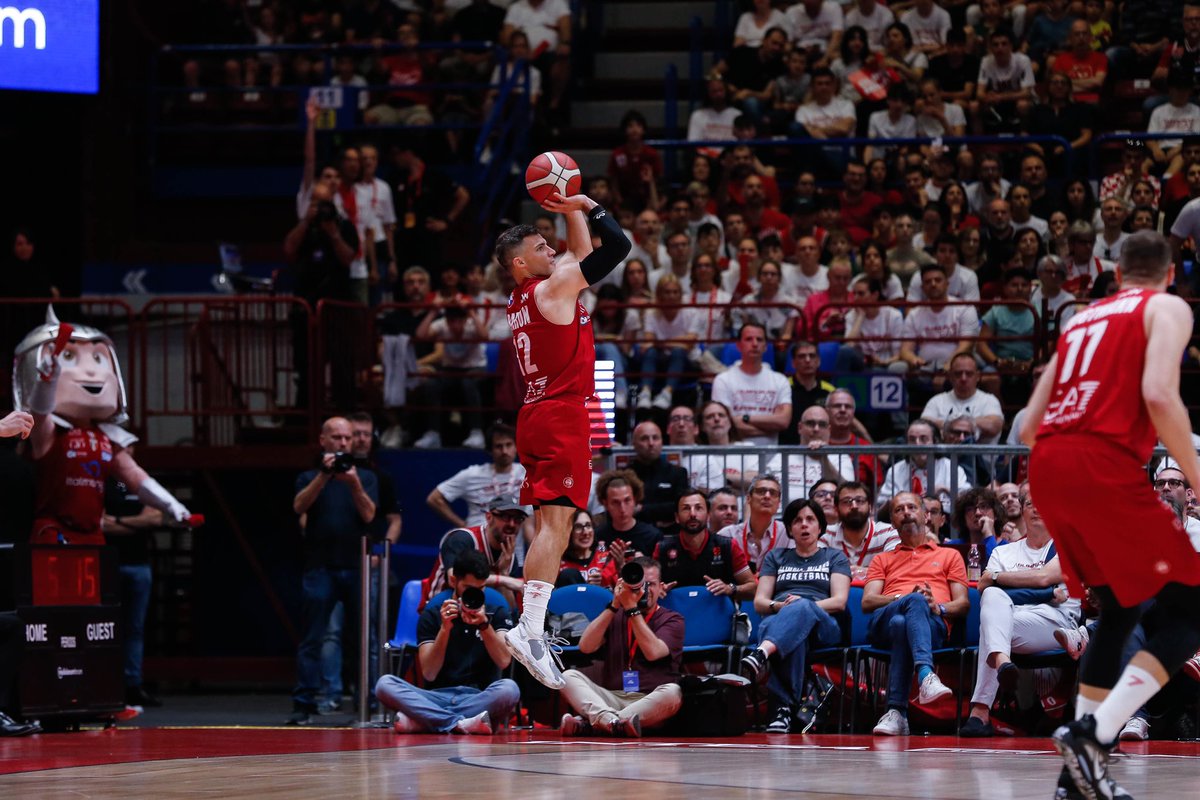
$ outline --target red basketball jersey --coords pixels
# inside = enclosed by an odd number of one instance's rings
[[[1055,382],[1038,434],[1039,441],[1057,434],[1086,434],[1105,438],[1128,449],[1142,462],[1149,458],[1157,437],[1142,397],[1141,386],[1147,341],[1144,325],[1145,305],[1155,292],[1131,287],[1084,309],[1071,318],[1058,338]]]
[[[114,451],[108,436],[97,427],[55,428],[53,446],[36,464],[35,536],[44,529],[51,528],[55,534],[60,530],[65,534],[84,534],[103,542],[100,524],[104,509],[104,491],[106,479],[111,470]],[[48,543],[54,539],[37,539]]]
[[[561,325],[550,322],[538,310],[534,295],[537,287],[545,278],[528,278],[509,297],[507,313],[520,368],[527,385],[524,403],[528,404],[544,399],[563,396],[587,399],[593,395],[595,360],[594,336],[590,316],[585,308],[577,301],[575,318],[570,324]]]

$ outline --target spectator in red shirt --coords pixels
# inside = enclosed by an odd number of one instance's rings
[[[871,212],[883,201],[878,195],[865,190],[867,175],[866,167],[859,161],[851,161],[846,166],[843,177],[844,188],[839,194],[841,206],[841,219],[844,227],[854,243],[858,245],[868,238],[872,227]]]
[[[1182,162],[1182,166],[1178,171],[1166,178],[1162,186],[1161,207],[1166,210],[1172,209],[1177,203],[1191,199],[1187,171],[1193,164],[1200,163],[1200,136],[1185,137],[1179,151]]]
[[[646,118],[639,112],[631,109],[624,114],[621,121],[621,129],[625,139],[624,144],[614,149],[609,159],[607,171],[617,203],[638,213],[647,207],[657,209],[659,202],[657,182],[663,175],[663,161],[658,151],[644,143],[644,137],[647,126]]]
[[[1067,42],[1071,48],[1052,57],[1050,63],[1051,71],[1064,73],[1070,78],[1075,99],[1080,102],[1095,103],[1099,102],[1099,92],[1105,80],[1108,68],[1107,58],[1103,53],[1092,49],[1092,33],[1089,25],[1085,19],[1077,19],[1072,23]]]
[[[804,316],[818,332],[820,339],[841,338],[845,331],[845,316],[852,298],[848,291],[851,275],[850,265],[834,263],[828,268],[827,275],[829,287],[825,290],[813,293],[809,298],[804,309]]]
[[[754,236],[760,240],[769,235],[775,235],[782,241],[791,242],[790,232],[791,219],[776,208],[768,205],[764,181],[761,176],[753,174],[745,178],[742,188],[743,199],[742,212],[747,225]]]
[[[373,125],[398,125],[417,126],[429,125],[435,122],[431,111],[432,98],[429,92],[422,88],[412,88],[428,82],[427,73],[431,61],[417,47],[419,40],[417,28],[409,23],[404,23],[397,28],[397,41],[405,50],[390,53],[379,59],[379,66],[388,85],[396,88],[388,91],[384,101],[368,109],[364,115],[365,123]]]

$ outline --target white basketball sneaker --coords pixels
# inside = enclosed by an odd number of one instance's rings
[[[522,623],[518,623],[515,627],[505,632],[505,641],[510,654],[524,665],[533,677],[544,685],[552,689],[561,689],[566,685],[562,675],[562,665],[558,655],[563,645],[567,644],[566,640],[552,637],[546,632],[540,632],[536,635],[532,635],[527,631]]]

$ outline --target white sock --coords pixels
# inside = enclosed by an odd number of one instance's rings
[[[1122,727],[1126,724],[1132,715],[1161,689],[1161,685],[1148,671],[1129,663],[1108,696],[1093,713],[1096,720],[1096,737],[1102,744],[1107,744],[1115,740]]]
[[[520,622],[524,627],[527,633],[535,635],[544,632],[548,601],[553,590],[553,585],[542,581],[528,580],[524,586],[523,599],[523,609]]]
[[[1078,695],[1076,699],[1075,719],[1078,720],[1087,714],[1094,714],[1096,710],[1102,702]]]

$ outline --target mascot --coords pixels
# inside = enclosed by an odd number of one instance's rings
[[[111,473],[127,485],[144,504],[163,511],[167,519],[182,524],[198,522],[182,504],[139,466],[126,449],[137,438],[119,425],[128,419],[126,393],[112,340],[99,329],[60,323],[50,306],[45,323],[29,333],[16,348],[13,375],[14,405],[32,415],[34,424],[29,440],[36,478],[35,513],[31,542],[37,544],[105,544],[101,527],[106,479]]]

